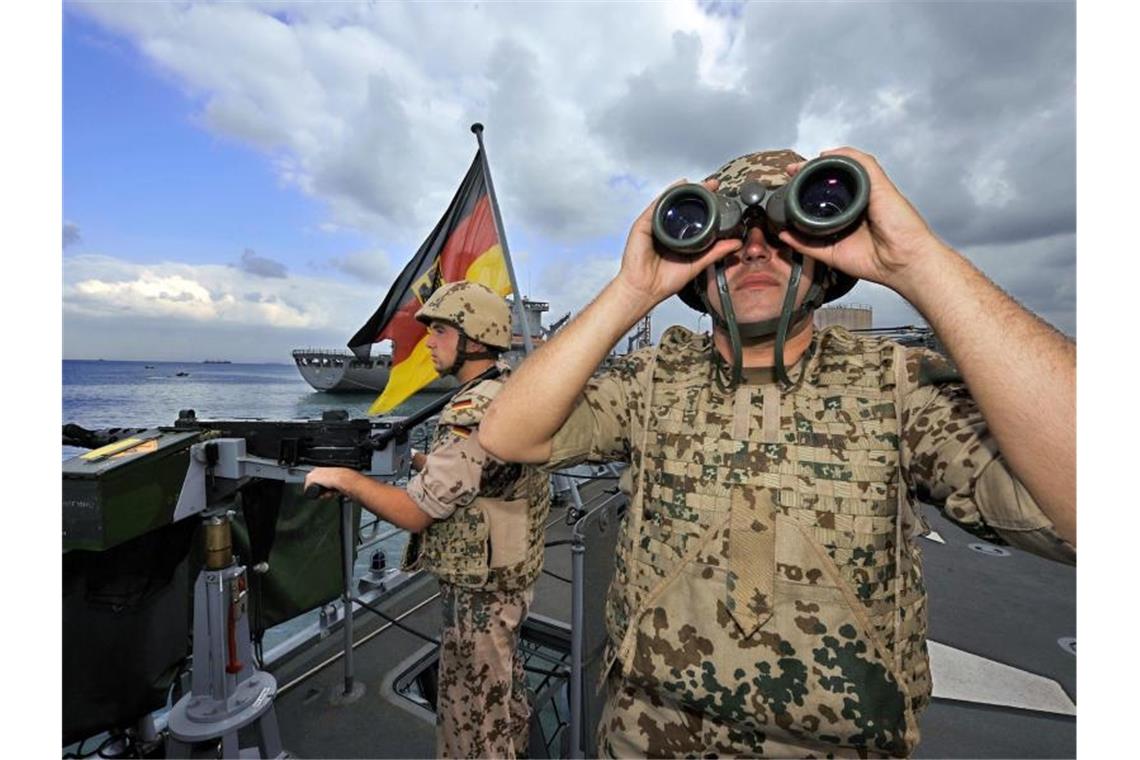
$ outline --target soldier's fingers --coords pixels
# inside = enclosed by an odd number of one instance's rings
[[[743,241],[737,238],[718,240],[714,245],[693,263],[693,269],[694,273],[702,271],[710,265],[723,258],[739,250],[743,247]]]
[[[822,242],[817,239],[802,237],[792,231],[785,229],[778,234],[780,240],[797,252],[833,267],[835,256],[835,244],[830,242]]]

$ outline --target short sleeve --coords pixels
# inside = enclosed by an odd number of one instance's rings
[[[479,444],[473,427],[451,425],[440,437],[436,445],[427,453],[424,468],[409,480],[407,491],[410,498],[428,515],[438,520],[448,518],[456,509],[468,506],[478,495],[486,454]]]
[[[970,532],[986,540],[1012,544],[1027,551],[1058,561],[1075,562],[1075,549],[1058,536],[1053,525],[1024,487],[1011,472],[1001,456],[978,407],[963,383],[947,381],[950,377],[923,369],[918,375],[923,379],[918,387],[906,395],[900,412],[901,450],[903,473],[908,485],[919,498],[941,508],[946,516]],[[923,357],[911,355],[909,363],[922,362]]]
[[[548,470],[556,470],[586,461],[630,461],[632,427],[641,393],[642,372],[645,366],[645,353],[623,358],[611,369],[590,379],[567,420],[553,437],[551,458],[543,467]]]

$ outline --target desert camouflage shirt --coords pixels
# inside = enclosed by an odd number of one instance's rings
[[[542,567],[544,523],[549,510],[550,493],[548,476],[535,467],[503,462],[487,453],[478,443],[477,430],[486,409],[502,386],[502,379],[480,381],[460,390],[441,413],[424,468],[410,479],[407,490],[412,500],[436,521],[410,541],[404,562],[405,569],[427,569],[444,581],[470,588],[510,590],[525,589],[534,582]],[[504,363],[499,366],[506,375],[510,368]]]
[[[673,326],[656,347],[636,352],[590,381],[579,404],[554,439],[549,469],[589,460],[630,462],[633,496],[618,539],[618,554],[606,608],[610,662],[637,684],[733,727],[747,744],[809,747],[839,754],[908,754],[918,741],[917,715],[929,699],[931,685],[926,645],[926,597],[916,537],[926,530],[910,498],[932,503],[963,528],[990,541],[1010,543],[1054,559],[1075,562],[1075,554],[1006,467],[973,400],[946,359],[935,353],[830,328],[815,335],[809,351],[789,374],[802,379],[783,390],[766,370],[746,370],[745,383],[726,393],[714,381],[710,337]]]

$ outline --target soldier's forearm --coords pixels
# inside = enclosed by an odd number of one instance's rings
[[[597,298],[547,344],[528,357],[510,377],[488,409],[479,429],[479,443],[491,454],[506,461],[532,463],[545,462],[550,458],[552,438],[569,416],[589,379],[612,347],[652,306],[624,290],[620,282],[615,280],[608,285]]]
[[[365,509],[380,518],[400,528],[414,532],[420,532],[435,521],[414,503],[404,489],[376,481],[354,470],[346,469],[338,477],[334,488],[347,498],[359,504]]]
[[[930,256],[907,287],[899,290],[924,316],[955,361],[1007,463],[1066,540],[1075,545],[1076,533],[1075,397],[1076,347],[1070,340],[1016,302],[956,252],[945,247]]]

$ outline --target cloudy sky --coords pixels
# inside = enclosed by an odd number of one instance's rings
[[[701,178],[729,158],[757,149],[791,147],[808,156],[845,143],[873,153],[939,233],[1014,296],[1067,334],[1076,333],[1076,12],[1072,3],[465,3],[213,3],[65,3],[63,13],[63,356],[71,358],[287,361],[294,346],[342,346],[379,304],[390,282],[440,217],[477,149],[469,124],[481,121],[513,260],[524,293],[552,304],[548,321],[583,307],[616,272],[628,225],[665,185],[680,177]],[[842,302],[873,305],[876,326],[920,323],[917,313],[887,289],[861,282]],[[708,327],[674,298],[654,312],[655,334],[671,323]]]

